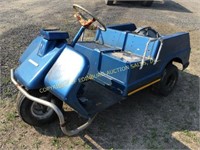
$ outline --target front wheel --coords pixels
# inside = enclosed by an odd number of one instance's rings
[[[40,104],[28,99],[24,95],[19,92],[17,99],[17,109],[19,114],[23,121],[32,126],[38,126],[38,127],[51,122],[55,119],[56,115],[56,114],[53,109],[50,108],[46,106]],[[61,109],[62,109],[63,102],[52,95],[53,94],[47,93],[43,93],[43,94],[33,91],[35,92],[31,92],[31,95],[33,95],[37,97],[45,100],[55,104],[55,105]]]
[[[165,69],[162,76],[161,81],[157,83],[152,86],[152,91],[157,94],[160,94],[164,96],[168,96],[173,90],[177,82],[178,78],[178,68],[172,64],[169,64]]]

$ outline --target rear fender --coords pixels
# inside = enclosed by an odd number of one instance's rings
[[[170,63],[174,61],[182,64],[184,69],[189,65],[189,61],[191,49],[190,44],[190,38],[189,33],[185,32],[180,32],[175,34],[167,35],[162,37],[163,41],[163,45],[160,53],[159,60],[161,60],[160,65],[162,64],[161,69],[162,70]],[[159,62],[158,63],[159,65]]]

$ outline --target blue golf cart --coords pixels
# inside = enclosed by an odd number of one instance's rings
[[[19,91],[17,102],[18,112],[23,121],[33,126],[41,126],[55,120],[55,116],[59,118],[60,126],[64,134],[71,136],[78,133],[90,125],[98,112],[102,111],[115,103],[120,101],[116,100],[109,101],[105,99],[101,101],[97,101],[83,96],[85,91],[85,87],[88,83],[93,84],[98,84],[125,98],[147,87],[151,86],[152,90],[157,93],[166,96],[172,92],[178,80],[178,68],[172,63],[175,62],[181,63],[184,70],[189,65],[190,45],[189,33],[183,32],[167,35],[162,35],[154,29],[150,27],[136,27],[135,23],[130,23],[106,26],[90,12],[79,5],[73,4],[76,19],[80,22],[81,26],[79,30],[71,42],[68,41],[69,36],[67,32],[61,31],[55,28],[47,29],[42,29],[40,33],[27,48],[19,59],[19,65],[16,69],[11,69],[11,80]],[[71,130],[66,130],[66,122],[63,111],[63,103],[67,104],[82,117],[88,119],[87,122],[75,129]],[[94,40],[88,41],[83,40],[83,35],[86,29],[91,30],[96,30],[96,34]]]

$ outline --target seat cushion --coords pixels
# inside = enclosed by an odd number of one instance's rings
[[[87,51],[87,49],[90,49],[91,51],[95,50],[101,52],[105,52],[103,53],[107,52],[120,51],[122,50],[120,49],[109,46],[105,46],[107,45],[100,44],[94,41],[89,41],[85,42],[77,42],[75,46],[75,49],[78,51]]]

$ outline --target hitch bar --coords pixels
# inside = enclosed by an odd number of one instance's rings
[[[60,127],[63,133],[68,136],[72,136],[77,134],[81,131],[87,128],[92,122],[96,116],[97,115],[93,116],[95,117],[89,118],[87,122],[80,126],[75,129],[71,130],[67,130],[65,126],[66,124],[63,113],[62,112],[56,105],[52,103],[39,98],[35,97],[31,95],[19,84],[18,83],[14,78],[13,69],[10,70],[11,80],[13,83],[22,94],[30,100],[31,100],[38,103],[46,106],[49,107],[54,110],[57,115],[59,119],[60,125]]]

